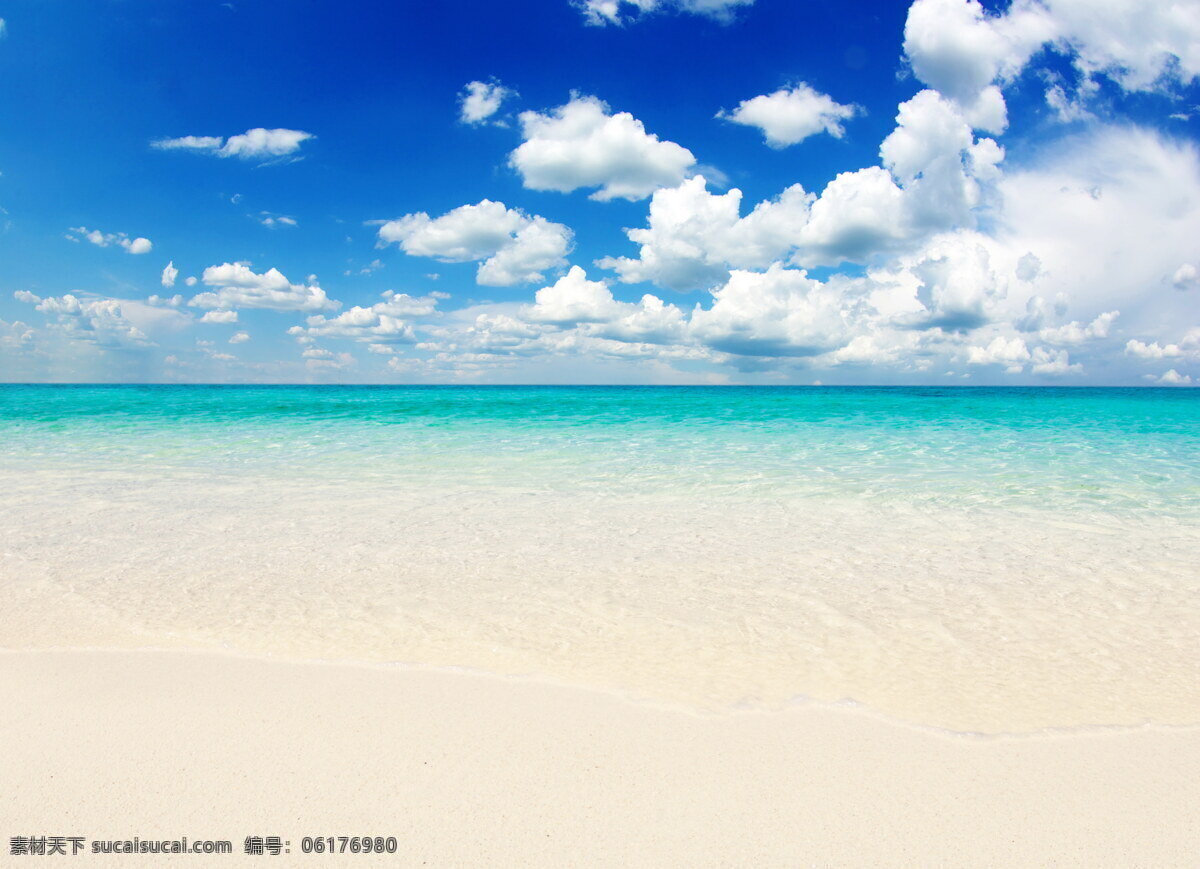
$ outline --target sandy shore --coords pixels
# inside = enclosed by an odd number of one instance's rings
[[[354,856],[354,865],[633,866],[1195,866],[1200,860],[1200,731],[1152,730],[990,739],[950,736],[889,723],[854,709],[810,708],[703,718],[578,689],[463,674],[285,663],[183,653],[33,652],[0,654],[0,815],[5,856],[14,835],[232,839],[234,857],[79,856],[80,865],[225,865],[255,859],[240,854],[246,835],[278,835],[291,842],[291,856],[270,859],[272,865],[328,865],[331,859],[299,854],[301,836],[395,835],[400,851],[391,857]]]

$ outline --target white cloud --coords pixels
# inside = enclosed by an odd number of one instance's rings
[[[794,184],[776,200],[759,203],[746,218],[739,218],[740,190],[717,196],[706,191],[703,175],[655,193],[651,202],[649,228],[627,230],[628,237],[641,245],[638,258],[607,257],[597,261],[602,267],[615,269],[623,282],[650,280],[672,289],[708,287],[727,278],[729,268],[762,268],[782,257],[799,266],[836,265],[846,261],[866,263],[884,254],[911,252],[936,233],[976,225],[976,210],[997,178],[1003,151],[990,139],[976,139],[955,106],[928,89],[898,107],[897,126],[879,148],[883,165],[837,175],[816,198]]]
[[[1157,359],[1181,357],[1185,352],[1176,344],[1160,345],[1157,341],[1149,344],[1136,339],[1131,339],[1126,343],[1125,354],[1144,359]]]
[[[236,311],[228,310],[212,310],[206,312],[200,319],[200,323],[221,324],[232,324],[238,322],[238,315]]]
[[[99,247],[106,247],[115,246],[120,247],[128,253],[136,255],[150,252],[153,247],[152,243],[149,239],[142,237],[130,238],[126,233],[104,233],[98,230],[90,230],[83,226],[70,228],[67,238],[73,241],[85,240]]]
[[[1050,287],[1094,317],[1103,312],[1120,310],[1123,328],[1152,340],[1161,336],[1164,325],[1195,322],[1195,303],[1192,294],[1169,291],[1180,265],[1195,256],[1195,239],[1200,237],[1200,157],[1194,145],[1175,142],[1151,131],[1121,127],[1101,127],[1080,135],[1068,137],[1047,149],[1038,162],[1010,172],[998,183],[993,234],[1008,251],[1031,251],[1040,261],[1039,273],[1028,289],[1031,296],[1041,287]],[[1028,297],[1015,294],[1013,301],[1025,306]]]
[[[905,30],[904,52],[918,78],[958,103],[974,127],[1001,133],[1005,124],[1003,99],[998,88],[1012,81],[1044,45],[1069,54],[1082,80],[1074,100],[1057,83],[1047,90],[1047,101],[1060,117],[1069,120],[1088,116],[1082,101],[1095,91],[1090,79],[1103,73],[1125,90],[1147,91],[1168,83],[1188,84],[1200,74],[1200,7],[1190,0],[1015,0],[1003,14],[987,14],[977,0],[916,0],[909,9]]]
[[[1054,112],[1060,122],[1067,123],[1093,119],[1094,115],[1085,107],[1087,97],[1095,88],[1082,87],[1075,95],[1069,95],[1061,84],[1053,84],[1046,89],[1045,97],[1046,103]]]
[[[997,335],[986,347],[972,346],[968,348],[968,363],[972,365],[983,365],[998,364],[1005,365],[1008,373],[1019,373],[1023,370],[1024,364],[1030,360],[1031,355],[1023,339],[1018,337],[1006,338]]]
[[[464,123],[475,125],[485,122],[496,114],[504,101],[516,93],[497,82],[472,81],[465,86],[465,90],[460,96],[460,120]]]
[[[1065,345],[1078,345],[1089,341],[1108,337],[1112,324],[1119,315],[1119,311],[1109,311],[1099,315],[1090,323],[1085,326],[1076,320],[1055,328],[1042,329],[1039,333],[1040,338],[1050,344]]]
[[[483,285],[502,286],[541,280],[545,271],[565,264],[565,257],[571,247],[573,235],[569,227],[551,222],[540,216],[529,216],[519,209],[508,209],[503,203],[484,200],[475,205],[464,205],[434,219],[422,211],[383,223],[378,232],[380,245],[395,243],[409,255],[431,257],[444,262],[482,261],[477,272],[477,282]]]
[[[190,306],[211,309],[259,308],[280,311],[310,311],[339,308],[341,303],[330,300],[316,281],[315,276],[310,276],[306,284],[292,284],[277,268],[258,275],[245,263],[225,263],[206,268],[203,273],[203,283],[213,289],[194,296],[189,302]]]
[[[0,318],[0,349],[22,351],[33,342],[36,336],[36,331],[21,321],[8,322]]]
[[[935,236],[917,252],[900,258],[896,264],[874,270],[869,275],[880,288],[887,298],[876,301],[889,312],[896,324],[911,328],[966,332],[1001,319],[1016,269],[1012,253],[984,234],[966,230]]]
[[[609,24],[620,25],[636,19],[627,14],[631,7],[638,16],[666,9],[708,16],[723,21],[729,20],[738,7],[751,5],[755,0],[577,0],[588,24],[601,26]]]
[[[1070,363],[1069,354],[1067,350],[1049,350],[1039,347],[1034,350],[1032,354],[1033,365],[1031,370],[1036,374],[1044,374],[1054,376],[1083,373],[1083,365]]]
[[[766,143],[776,149],[796,144],[817,133],[826,132],[839,139],[845,134],[842,122],[851,118],[859,111],[855,105],[841,105],[828,96],[815,90],[802,81],[795,86],[743,101],[731,112],[721,112],[716,116],[738,124],[756,127],[764,133]]]
[[[250,335],[244,331],[238,331],[228,339],[228,344],[239,344],[244,343],[250,340]]]
[[[638,258],[606,257],[596,263],[602,267],[615,270],[623,283],[650,281],[667,288],[681,291],[711,287],[728,280],[729,268],[764,268],[787,253],[797,242],[805,226],[812,197],[799,185],[788,188],[778,199],[759,203],[747,217],[739,217],[742,192],[735,188],[722,195],[708,192],[704,175],[697,175],[676,187],[657,190],[650,202],[648,228],[625,230],[630,240],[641,245]]]
[[[1032,0],[1017,0],[1003,16],[987,15],[977,0],[916,0],[909,9],[905,27],[904,50],[916,77],[957,103],[967,115],[976,115],[974,127],[1000,133],[1006,125],[1003,99],[994,83],[1008,81],[1020,71],[1035,51],[1055,34],[1056,28],[1045,8]]]
[[[536,291],[535,304],[522,310],[524,318],[531,321],[555,324],[571,324],[609,321],[619,315],[621,309],[605,283],[587,280],[586,273],[580,266],[575,266],[554,284]]]
[[[151,143],[152,147],[162,150],[186,150],[218,152],[224,143],[224,137],[192,136],[156,140]]]
[[[439,301],[448,297],[443,293],[435,293],[421,298],[387,291],[383,294],[385,300],[369,307],[355,306],[330,319],[318,314],[307,318],[305,326],[292,326],[287,333],[302,339],[330,338],[351,340],[379,345],[402,343],[411,344],[417,341],[410,319],[434,315]]]
[[[71,294],[55,297],[40,298],[31,293],[18,291],[17,300],[36,305],[36,310],[53,319],[57,328],[71,339],[113,348],[130,348],[150,346],[152,343],[147,336],[126,314],[124,308],[137,305],[129,301],[109,298],[81,298]]]
[[[1182,291],[1193,289],[1200,287],[1200,274],[1195,265],[1189,263],[1185,263],[1176,270],[1172,278],[1172,283],[1175,288]]]
[[[1075,63],[1085,75],[1105,74],[1127,90],[1151,90],[1165,80],[1186,84],[1200,76],[1200,7],[1192,0],[1045,0],[1056,26],[1059,41],[1075,52]]]
[[[348,339],[376,343],[415,343],[416,337],[410,324],[402,320],[369,308],[354,306],[336,317],[329,319],[319,314],[308,318],[306,327],[294,326],[289,329],[289,334]]]
[[[211,154],[222,158],[235,157],[245,160],[264,160],[275,159],[294,154],[305,141],[314,138],[313,134],[302,131],[283,128],[269,129],[259,127],[248,130],[244,133],[225,138],[208,136],[189,136],[156,140],[151,143],[152,147],[162,150],[184,150]]]
[[[305,366],[310,370],[317,371],[325,370],[332,371],[346,370],[356,367],[357,361],[350,353],[331,354],[323,354],[316,358],[306,358]]]
[[[254,219],[263,225],[272,228],[279,226],[286,226],[293,227],[298,225],[298,221],[294,218],[286,215],[279,215],[266,211],[260,212]]]
[[[164,268],[161,275],[161,285],[165,288],[172,288],[179,273],[178,269],[174,267],[173,261],[170,261]]]
[[[510,165],[521,174],[526,187],[533,190],[568,192],[581,188],[597,188],[590,198],[603,201],[618,198],[633,200],[644,198],[659,188],[675,185],[682,181],[696,161],[692,153],[684,147],[646,132],[642,123],[626,111],[610,115],[607,104],[594,97],[574,95],[570,101],[546,114],[528,111],[519,116],[525,141],[510,156]]]
[[[1184,386],[1192,384],[1192,378],[1187,375],[1183,375],[1174,369],[1169,370],[1154,380],[1161,385]]]
[[[1124,354],[1144,360],[1180,359],[1200,362],[1200,327],[1190,329],[1177,343],[1170,342],[1162,344],[1157,341],[1148,343],[1135,339],[1130,339],[1125,346]]]
[[[184,297],[179,294],[168,297],[164,297],[153,294],[147,298],[147,304],[151,306],[177,308],[181,306],[184,302]]]
[[[853,334],[851,323],[861,314],[856,309],[862,302],[853,294],[840,291],[844,285],[841,280],[824,283],[809,278],[805,272],[774,264],[765,272],[733,271],[726,285],[712,291],[713,303],[709,309],[695,308],[690,319],[690,334],[708,346],[720,351],[748,356],[814,356],[843,347]]]

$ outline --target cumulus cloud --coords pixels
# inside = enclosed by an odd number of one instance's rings
[[[178,269],[174,267],[173,261],[171,261],[163,268],[161,276],[161,285],[165,288],[172,288],[174,285],[179,273]]]
[[[188,305],[208,309],[259,308],[280,311],[311,311],[339,308],[341,303],[330,300],[317,282],[315,276],[309,276],[306,284],[292,284],[278,269],[272,268],[263,274],[254,273],[248,263],[223,263],[205,268],[202,277],[204,284],[213,289],[193,296]]]
[[[703,15],[723,21],[729,20],[738,7],[751,5],[755,0],[577,0],[587,23],[596,26],[624,24],[645,14],[663,10],[670,10]],[[635,11],[635,15],[628,14]]]
[[[717,116],[737,124],[755,127],[762,131],[769,147],[780,148],[796,144],[817,133],[825,132],[837,138],[844,136],[843,121],[850,119],[859,111],[855,105],[841,105],[828,96],[817,91],[803,81],[794,86],[742,101],[733,111],[719,112]]]
[[[1086,117],[1083,101],[1094,89],[1089,82],[1102,73],[1127,91],[1147,91],[1169,83],[1188,84],[1200,74],[1200,7],[1190,0],[1016,0],[1002,14],[988,14],[977,0],[916,0],[909,9],[905,30],[904,51],[916,77],[958,103],[974,127],[1001,133],[1006,123],[1004,101],[999,89],[1013,80],[1041,48],[1048,45],[1070,56],[1082,81],[1075,100],[1070,98],[1059,84],[1052,84],[1046,93],[1049,104],[1065,120]]]
[[[239,344],[244,343],[250,340],[250,335],[244,331],[238,331],[228,339],[228,343],[233,344]]]
[[[1024,340],[1019,337],[1006,338],[1002,336],[996,336],[987,346],[972,346],[968,348],[968,363],[972,365],[983,365],[1000,364],[1005,366],[1008,373],[1020,373],[1031,356]]]
[[[221,324],[232,324],[238,322],[238,315],[236,311],[228,310],[212,310],[205,313],[200,319],[200,323]]]
[[[1064,350],[1050,350],[1040,347],[1035,349],[1031,355],[1033,364],[1031,369],[1033,373],[1054,376],[1069,374],[1079,374],[1083,372],[1083,366],[1079,363],[1071,363],[1068,351]]]
[[[602,267],[615,270],[623,283],[649,281],[670,289],[682,291],[707,288],[726,281],[730,268],[764,268],[796,246],[807,222],[812,198],[800,185],[791,186],[776,199],[758,203],[747,217],[740,217],[741,191],[735,188],[724,194],[709,193],[704,175],[697,175],[676,187],[656,190],[650,204],[647,228],[625,230],[630,240],[640,245],[639,257],[605,257],[596,263]]]
[[[152,243],[149,239],[142,237],[130,238],[126,233],[104,233],[98,230],[90,230],[83,226],[70,228],[67,235],[68,240],[77,242],[83,240],[100,247],[107,247],[114,246],[122,248],[128,253],[135,255],[149,253],[153,247]]]
[[[484,199],[476,205],[464,205],[434,219],[423,211],[385,222],[377,232],[380,246],[395,243],[409,255],[435,258],[443,262],[481,261],[477,274],[477,282],[482,285],[503,286],[542,280],[545,271],[565,264],[565,257],[571,248],[573,235],[569,228],[536,215],[530,216],[519,209],[509,209],[502,203]]]
[[[1125,354],[1142,360],[1154,361],[1166,359],[1180,359],[1200,362],[1200,326],[1189,330],[1179,342],[1160,343],[1156,341],[1147,343],[1137,339],[1129,339],[1125,346]]]
[[[317,315],[307,317],[306,326],[292,326],[287,333],[301,339],[336,338],[378,345],[415,343],[417,339],[410,320],[435,314],[439,300],[449,297],[444,293],[435,293],[419,298],[386,290],[383,301],[369,307],[355,306],[333,318]]]
[[[851,323],[858,315],[855,309],[863,302],[853,294],[841,292],[840,281],[825,283],[809,278],[806,272],[774,264],[766,272],[734,271],[725,285],[712,291],[713,305],[707,310],[697,307],[691,315],[690,333],[705,344],[720,351],[749,356],[813,356],[839,348],[848,342],[852,334]]]
[[[880,145],[881,166],[838,174],[817,197],[797,185],[788,188],[776,199],[759,203],[746,218],[738,216],[742,194],[736,188],[723,195],[708,193],[703,175],[654,193],[647,228],[626,230],[630,240],[640,244],[639,257],[605,257],[597,264],[615,270],[624,282],[651,280],[671,289],[704,288],[727,278],[729,268],[762,268],[785,256],[791,264],[806,267],[854,262],[866,263],[883,254],[896,254],[915,249],[934,234],[976,224],[975,208],[984,200],[985,192],[1000,176],[997,166],[1004,153],[992,139],[976,139],[954,105],[929,89],[899,106],[896,129]]]
[[[957,103],[974,122],[973,127],[1001,133],[1007,124],[1005,105],[995,82],[1006,82],[1018,74],[1035,51],[1056,34],[1056,27],[1045,7],[1030,0],[1017,0],[1003,16],[987,15],[977,0],[917,0],[909,7],[904,36],[904,52],[917,78]]]
[[[221,158],[235,157],[245,160],[265,161],[290,156],[299,150],[303,142],[315,138],[313,134],[304,131],[282,128],[268,129],[259,127],[227,138],[208,136],[188,136],[155,140],[150,145],[158,150],[179,150],[210,154]]]
[[[554,284],[537,291],[534,304],[524,309],[525,318],[532,321],[559,324],[570,324],[590,322],[604,322],[614,318],[621,310],[605,283],[587,280],[585,269],[575,266]]]
[[[0,349],[21,352],[35,340],[36,330],[19,320],[11,322],[0,319]]]
[[[1131,339],[1126,343],[1125,354],[1144,359],[1159,359],[1180,357],[1184,355],[1183,350],[1176,344],[1171,343],[1164,345],[1154,342],[1148,344],[1136,339]]]
[[[1152,374],[1150,378],[1161,385],[1176,386],[1184,386],[1191,385],[1193,381],[1190,376],[1181,374],[1174,369],[1170,369],[1155,379]]]
[[[504,101],[516,93],[495,81],[485,82],[476,80],[468,83],[460,97],[460,119],[463,123],[475,125],[482,124],[495,116]]]
[[[520,173],[527,188],[544,191],[570,192],[582,188],[596,188],[590,198],[603,201],[619,198],[634,200],[645,198],[658,188],[675,185],[682,181],[696,161],[689,149],[646,132],[643,123],[625,111],[610,115],[608,105],[595,97],[575,95],[569,102],[544,114],[527,110],[519,115],[524,141],[510,156],[510,165]]]
[[[111,348],[133,348],[150,346],[152,343],[143,330],[127,316],[125,308],[137,304],[128,301],[110,298],[82,298],[70,293],[57,297],[40,298],[32,293],[20,292],[14,296],[20,301],[35,305],[37,311],[46,315],[53,321],[56,327],[71,339]]]
[[[1043,329],[1039,332],[1039,337],[1048,343],[1059,345],[1078,345],[1089,341],[1108,337],[1112,324],[1121,312],[1113,310],[1101,314],[1085,326],[1076,320],[1058,327]]]

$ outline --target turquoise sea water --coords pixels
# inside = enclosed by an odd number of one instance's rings
[[[1200,514],[1200,391],[1164,389],[919,388],[76,386],[0,386],[0,461],[12,467],[160,468],[216,474],[327,475],[340,478],[387,478],[432,485],[516,487],[541,491],[690,491],[757,496],[842,496],[942,504],[1153,512],[1183,516]]]
[[[778,708],[796,700],[857,703],[896,718],[959,731],[1007,734],[1057,728],[1200,723],[1200,392],[1164,389],[0,386],[0,610],[23,615],[0,623],[0,648],[173,648],[373,664],[448,667],[549,679],[710,711]]]

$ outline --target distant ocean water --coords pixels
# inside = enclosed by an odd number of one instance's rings
[[[150,465],[212,473],[387,475],[429,483],[637,491],[695,490],[754,495],[826,495],[983,505],[1142,510],[1190,516],[1200,505],[1200,391],[1169,389],[937,388],[455,387],[0,386],[0,457],[26,468],[84,464],[94,468]]]
[[[964,731],[995,732],[1148,723],[1200,725],[1200,392],[1162,389],[921,388],[0,386],[0,607],[23,616],[0,627],[0,647],[173,647],[370,663],[454,667],[567,681],[700,709],[771,708],[799,700],[859,703],[897,718]]]

